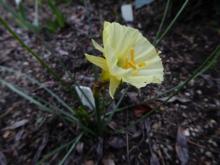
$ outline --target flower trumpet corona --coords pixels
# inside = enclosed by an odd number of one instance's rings
[[[103,47],[97,43],[92,39],[93,46],[102,53],[103,57],[93,56],[94,55],[85,54],[87,60],[96,65],[102,69],[102,79],[110,81],[109,90],[110,96],[113,98],[117,88],[121,82],[125,82],[139,88],[143,87],[147,84],[152,83],[161,83],[163,80],[163,66],[159,54],[151,43],[136,29],[129,27],[124,26],[117,23],[104,22],[103,37]]]

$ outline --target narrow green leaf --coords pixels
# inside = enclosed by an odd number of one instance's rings
[[[14,85],[0,78],[0,84],[4,85],[14,92],[16,93],[27,100],[31,103],[35,104],[36,105],[43,111],[50,113],[54,113],[64,119],[67,119],[69,121],[75,122],[79,124],[79,125],[84,131],[93,135],[95,135],[95,134],[92,130],[87,127],[80,121],[75,117],[72,115],[64,111],[59,109],[55,106],[48,103],[44,100],[36,96],[34,97],[32,97],[25,92],[20,89]],[[58,111],[54,111],[54,109],[56,110]]]
[[[44,85],[37,80],[30,76],[24,73],[22,73],[11,68],[10,68],[3,66],[0,65],[0,70],[10,72],[10,73],[17,74],[28,80],[34,84],[38,85],[39,87],[43,89],[54,98],[56,99],[58,103],[59,103],[68,110],[72,113],[74,114],[74,112],[72,108],[66,103],[56,94]]]
[[[219,47],[218,45],[214,51],[213,51],[211,55],[207,57],[205,61],[196,69],[194,70],[192,75],[187,79],[183,82],[179,84],[174,88],[174,92],[171,94],[170,95],[165,102],[169,101],[172,97],[176,95],[185,85],[193,79],[194,79],[209,69],[216,64],[216,63],[220,56],[220,44]]]
[[[166,19],[170,4],[171,0],[167,0],[164,13],[160,24],[159,27],[159,28],[156,34],[155,40],[154,40],[153,44],[154,46],[156,41],[157,41],[160,34],[165,21],[165,19]]]
[[[24,92],[24,90],[20,89],[14,85],[0,78],[0,84],[1,84],[9,88],[9,89],[17,94],[27,100],[31,103],[37,106],[43,111],[50,113],[55,114],[61,117],[61,118],[65,116],[68,120],[72,122],[77,122],[77,119],[73,117],[74,116],[68,114],[64,111],[58,109],[57,107],[50,104],[44,100],[36,96],[34,97],[30,96],[27,92]],[[58,111],[53,111],[56,110]],[[62,116],[63,114],[64,116]],[[72,120],[69,120],[70,119]]]
[[[48,0],[48,6],[49,6],[51,11],[56,18],[55,21],[57,21],[59,26],[60,27],[62,27],[60,28],[64,27],[65,23],[65,17],[64,16],[58,8],[53,0]]]
[[[0,22],[6,30],[8,30],[9,33],[17,40],[19,44],[31,54],[42,66],[42,67],[46,69],[51,76],[57,81],[59,82],[61,86],[65,89],[65,91],[72,95],[74,97],[75,95],[73,91],[73,89],[66,85],[64,81],[62,79],[57,73],[54,69],[53,69],[36,53],[20,39],[20,37],[11,29],[6,21],[0,16]]]
[[[71,140],[70,142],[63,144],[60,146],[51,151],[47,154],[44,156],[43,157],[37,164],[38,165],[43,164],[44,160],[45,161],[52,156],[57,153],[60,152],[67,147],[69,147],[74,141],[75,143],[75,139]]]
[[[159,37],[155,42],[155,46],[158,45],[158,44],[162,39],[168,32],[172,27],[179,17],[187,5],[189,1],[190,0],[185,0],[185,1],[178,12],[174,18],[170,23],[165,30]]]
[[[79,141],[83,135],[82,133],[77,137],[76,138],[72,145],[64,157],[59,163],[59,165],[63,165],[66,160],[76,146]]]

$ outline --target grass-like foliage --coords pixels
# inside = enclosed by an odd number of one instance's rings
[[[58,7],[56,3],[56,1],[50,0],[49,0],[46,2],[42,1],[38,0],[33,1],[34,11],[34,16],[33,21],[29,20],[31,19],[27,17],[28,14],[25,8],[25,3],[21,1],[16,7],[14,7],[8,2],[4,0],[0,0],[0,5],[2,5],[5,10],[9,13],[10,13],[12,17],[15,21],[20,27],[30,31],[33,32],[40,32],[41,30],[45,30],[45,29],[50,32],[55,32],[60,29],[66,26],[66,21],[65,17],[61,11]],[[44,23],[40,22],[39,18],[41,12],[40,11],[41,7],[43,4],[44,3],[42,2],[47,3],[48,8],[52,15],[52,17],[47,19]]]

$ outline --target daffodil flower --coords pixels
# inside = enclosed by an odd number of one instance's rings
[[[103,47],[97,43],[92,39],[93,46],[102,53],[103,57],[101,57],[85,54],[87,60],[96,65],[102,69],[102,79],[110,81],[109,90],[110,96],[113,98],[116,90],[121,82],[125,82],[139,88],[143,87],[150,83],[161,83],[163,80],[163,66],[159,54],[151,43],[136,29],[129,27],[124,26],[117,23],[104,22],[103,39]]]

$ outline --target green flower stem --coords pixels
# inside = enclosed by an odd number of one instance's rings
[[[72,144],[74,144],[72,143],[76,140],[74,139],[69,142],[65,144],[62,144],[60,147],[56,148],[48,153],[49,154],[44,155],[42,159],[38,162],[37,161],[36,165],[40,165],[44,164],[45,161],[52,156],[57,153],[62,151],[64,149],[68,147]]]
[[[128,91],[130,86],[128,86],[125,90],[124,92],[119,99],[119,100],[116,105],[112,112],[108,113],[109,115],[109,119],[108,117],[107,123],[109,123],[112,119],[114,115],[119,109],[120,108],[118,108],[126,95]],[[107,115],[106,113],[105,115]]]
[[[154,46],[161,32],[163,26],[166,18],[167,16],[168,11],[170,4],[171,0],[167,0],[166,7],[165,5],[165,10],[163,15],[162,20],[160,24],[159,28],[156,34],[156,37],[153,43]]]
[[[162,39],[168,32],[172,27],[178,18],[181,14],[185,8],[189,1],[190,0],[185,0],[185,1],[180,9],[174,18],[170,23],[165,30],[159,37],[155,42],[155,46],[159,45],[158,44]],[[162,21],[164,21],[163,19]]]
[[[72,145],[64,157],[59,163],[59,165],[63,165],[68,157],[76,146],[78,142],[79,142],[83,135],[83,133],[81,133],[81,134],[77,136],[72,144]]]
[[[97,132],[100,136],[102,134],[103,128],[103,122],[101,112],[100,103],[99,92],[97,88],[95,86],[94,89],[94,95],[96,108],[94,109],[95,113],[96,123],[97,128]]]

